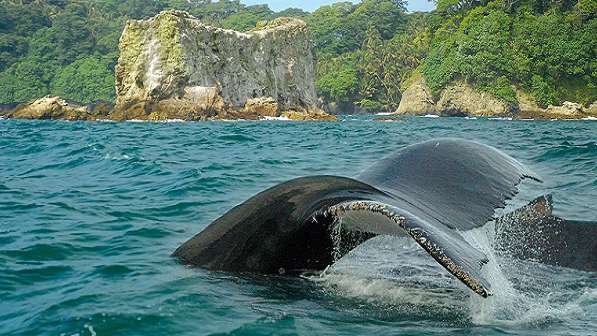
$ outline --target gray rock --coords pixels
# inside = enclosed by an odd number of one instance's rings
[[[149,20],[128,21],[120,40],[120,56],[116,70],[116,85],[117,93],[116,108],[125,118],[154,119],[177,118],[183,119],[232,118],[252,118],[260,116],[261,111],[267,116],[281,115],[285,113],[317,115],[324,113],[318,108],[314,82],[314,63],[307,25],[301,19],[279,18],[258,29],[244,33],[204,25],[197,19],[185,12],[177,11],[165,11]]]

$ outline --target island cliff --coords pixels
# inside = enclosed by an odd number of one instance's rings
[[[116,113],[123,119],[147,119],[151,120],[170,119],[198,120],[213,119],[256,119],[264,117],[288,117],[292,119],[333,119],[318,108],[314,82],[314,61],[307,26],[302,20],[288,18],[278,18],[246,33],[222,29],[205,25],[188,13],[180,11],[166,11],[148,20],[129,20],[120,39],[120,55],[116,69]]]

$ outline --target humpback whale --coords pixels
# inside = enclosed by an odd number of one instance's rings
[[[446,138],[432,140],[403,148],[377,162],[356,177],[314,176],[297,178],[265,190],[227,212],[198,234],[179,247],[173,254],[184,263],[212,270],[289,275],[325,269],[358,245],[378,235],[402,236],[411,238],[445,269],[483,298],[492,294],[490,284],[483,275],[482,268],[489,260],[485,253],[471,245],[463,236],[463,232],[494,222],[498,246],[520,258],[531,258],[542,262],[589,271],[597,271],[597,224],[563,220],[552,215],[551,198],[547,196],[538,198],[530,204],[500,218],[494,218],[497,209],[504,208],[507,201],[516,195],[520,182],[526,179],[541,181],[538,176],[513,158],[493,147],[472,141]],[[535,254],[527,251],[544,251]]]

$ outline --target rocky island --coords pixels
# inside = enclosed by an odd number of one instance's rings
[[[285,116],[294,119],[330,119],[317,106],[314,79],[314,61],[307,26],[302,20],[290,18],[278,18],[246,33],[206,26],[187,13],[179,11],[166,11],[149,20],[128,21],[120,41],[121,52],[116,71],[116,111],[126,119],[183,119],[187,120],[252,118]]]
[[[56,97],[45,97],[22,105],[8,113],[8,117],[30,119],[109,120],[156,120],[179,119],[183,120],[256,119],[279,117],[295,120],[335,120],[333,116],[326,114],[318,107],[314,81],[315,65],[307,26],[302,20],[291,18],[280,18],[262,23],[249,32],[245,33],[208,26],[186,12],[170,10],[146,20],[128,20],[119,42],[120,55],[116,69],[116,103],[113,108],[109,103],[91,104],[78,104]]]

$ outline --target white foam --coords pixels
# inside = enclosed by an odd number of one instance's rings
[[[285,116],[276,117],[266,116],[262,118],[262,120],[271,121],[290,121],[292,120]]]
[[[592,311],[597,304],[597,290],[584,273],[501,256],[494,248],[495,230],[492,222],[483,227],[462,233],[468,242],[485,253],[490,261],[481,271],[491,286],[492,297],[483,298],[471,291],[433,260],[412,239],[380,236],[356,248],[321,275],[309,278],[322,286],[324,290],[336,295],[389,307],[396,314],[413,314],[431,318],[466,320],[476,325],[486,326],[541,326],[565,319],[591,321],[591,316],[587,316],[587,311]],[[570,290],[570,286],[575,287],[579,284],[580,289]]]
[[[93,326],[89,324],[85,324],[84,327],[85,328],[89,331],[90,335],[91,336],[96,336],[97,334],[93,328]]]
[[[493,222],[481,228],[469,231],[463,234],[469,243],[483,251],[491,261],[483,267],[483,275],[490,282],[493,295],[485,299],[471,293],[469,302],[471,321],[478,325],[502,325],[506,326],[525,325],[539,325],[563,318],[567,316],[571,317],[582,312],[581,303],[586,300],[591,301],[595,294],[595,289],[585,289],[585,293],[576,298],[566,297],[563,290],[557,287],[553,280],[565,275],[558,274],[558,268],[534,263],[529,261],[521,261],[499,256],[494,249],[494,229]],[[572,281],[579,281],[573,276]],[[563,268],[560,272],[566,272]]]
[[[412,305],[420,305],[443,306],[448,310],[456,299],[452,293],[436,291],[431,291],[425,288],[419,288],[404,286],[398,284],[390,279],[378,278],[368,278],[357,275],[329,272],[322,276],[311,279],[327,287],[335,293],[346,297],[360,299],[370,302],[387,303],[391,304],[408,303]]]
[[[428,115],[420,116],[418,117],[425,118],[438,118],[441,116],[432,114],[426,114]]]

